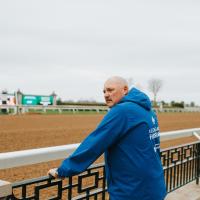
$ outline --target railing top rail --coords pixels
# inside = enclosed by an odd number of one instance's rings
[[[2,104],[1,106],[0,104],[0,108],[8,108],[12,107],[31,108],[103,108],[108,109],[108,106],[104,105],[12,105]]]
[[[169,131],[162,132],[162,136],[164,134],[171,134],[178,133],[189,132],[200,131],[200,128],[193,128],[189,129],[183,129],[179,130]]]
[[[32,184],[33,182],[35,183],[49,180],[54,179],[53,177],[49,176],[40,176],[42,177],[28,179],[26,180],[19,181],[12,183],[12,186],[15,187],[19,185],[24,186],[22,185]],[[104,163],[99,163],[97,164],[93,164],[87,168],[87,170],[100,168],[104,167]]]
[[[175,146],[162,149],[161,148],[161,152],[167,151],[173,149],[171,148],[175,149],[184,147],[196,144],[200,144],[200,141],[194,141],[196,142],[187,143],[180,145]]]
[[[55,178],[48,176],[40,176],[42,177],[28,179],[19,181],[12,183],[12,187],[14,188],[20,185],[20,186],[27,185],[31,185],[33,183],[37,183],[50,180],[55,179]]]
[[[170,131],[162,132],[160,136],[161,136],[161,140],[164,141],[164,140],[168,140],[176,138],[185,137],[193,136],[194,133],[197,132],[195,133],[200,133],[200,128],[194,128],[192,129],[186,129],[180,130]]]

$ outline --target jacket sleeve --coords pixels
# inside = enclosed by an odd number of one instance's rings
[[[127,125],[126,124],[127,122],[126,117],[123,111],[117,106],[115,106],[109,111],[99,125],[81,144],[71,156],[64,160],[58,169],[58,175],[61,177],[66,177],[78,174],[82,172],[88,168],[100,155],[104,153],[106,149],[113,145],[127,129]]]

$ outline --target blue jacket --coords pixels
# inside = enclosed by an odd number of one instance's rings
[[[149,98],[142,92],[134,88],[117,104],[112,107],[98,126],[81,144],[77,149],[69,158],[65,159],[58,169],[58,175],[62,177],[71,176],[80,173],[89,167],[99,156],[105,152],[105,161],[108,190],[110,196],[110,200],[163,200],[166,194],[164,176],[159,154],[160,150],[159,130],[157,118],[155,114],[151,109],[151,104]]]

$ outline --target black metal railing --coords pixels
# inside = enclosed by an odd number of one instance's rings
[[[163,149],[161,153],[161,159],[164,171],[165,178],[167,191],[168,192],[174,191],[176,189],[183,186],[192,181],[196,180],[196,183],[199,184],[200,170],[200,142],[196,142],[192,143],[178,146],[171,148]]]
[[[75,200],[92,200],[90,199],[98,200],[96,199],[107,200],[108,196],[106,185],[105,174],[105,168],[104,164],[97,164],[90,167],[83,173],[76,176],[71,177],[63,179],[52,179],[47,176],[15,183],[12,185],[13,189],[13,194],[6,199],[9,200],[14,200],[18,199],[23,200],[41,200],[45,199],[58,200],[62,199]],[[188,144],[161,150],[161,159],[163,166],[167,190],[168,193],[173,191],[178,188],[183,186],[192,181],[196,180],[196,183],[199,184],[200,170],[200,142],[196,142]]]
[[[13,190],[13,194],[6,199],[8,200],[18,200],[16,199],[25,200],[41,200],[45,199],[58,200],[62,199],[77,200],[87,200],[91,199],[98,200],[96,199],[106,200],[107,192],[105,174],[105,168],[104,164],[97,164],[91,166],[84,172],[76,176],[70,177],[63,179],[59,179],[49,178],[49,176],[46,176],[34,179],[27,180],[15,183],[12,186]]]

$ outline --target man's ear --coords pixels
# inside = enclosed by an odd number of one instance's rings
[[[128,93],[128,89],[129,91],[128,86],[124,86],[124,94],[127,95]]]

